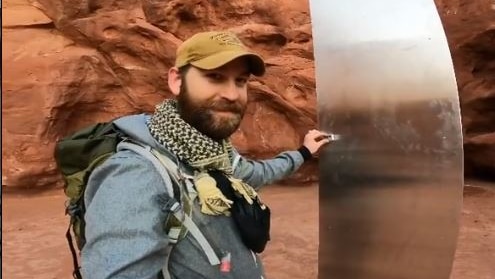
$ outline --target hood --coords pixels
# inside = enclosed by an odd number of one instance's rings
[[[151,115],[143,114],[139,114],[137,115],[131,115],[122,117],[117,119],[113,121],[116,126],[132,139],[150,146],[151,147],[160,151],[168,153],[170,151],[167,150],[157,141],[154,138],[150,133],[148,127],[146,123],[151,117]]]

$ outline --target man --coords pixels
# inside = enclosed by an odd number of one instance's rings
[[[323,132],[312,130],[305,136],[303,145],[299,150],[284,152],[270,160],[254,161],[242,158],[231,145],[228,139],[238,129],[247,105],[247,84],[251,74],[261,76],[265,71],[264,63],[260,56],[248,51],[235,35],[227,32],[205,32],[194,35],[178,48],[175,66],[168,71],[168,85],[177,100],[167,100],[158,105],[153,115],[138,115],[123,117],[116,122],[117,126],[133,138],[154,148],[174,158],[193,183],[192,219],[216,252],[222,253],[219,257],[228,255],[227,259],[231,265],[227,267],[211,264],[195,238],[189,233],[175,244],[171,251],[167,249],[169,241],[163,225],[170,216],[170,209],[166,206],[171,198],[166,192],[163,179],[150,162],[132,151],[125,150],[117,152],[94,171],[90,177],[85,195],[86,215],[86,244],[81,252],[83,277],[92,279],[105,278],[161,278],[163,269],[173,278],[263,278],[264,271],[258,256],[249,249],[239,235],[239,230],[229,211],[233,203],[211,181],[209,171],[219,171],[236,190],[252,203],[260,186],[271,183],[293,173],[328,141]]]

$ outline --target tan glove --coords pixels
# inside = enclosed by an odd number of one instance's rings
[[[228,179],[231,181],[232,187],[235,191],[242,195],[246,201],[250,204],[253,204],[253,200],[256,198],[257,194],[255,190],[249,185],[248,184],[243,182],[242,180],[231,177]]]
[[[219,215],[223,214],[229,217],[230,213],[229,210],[233,201],[227,199],[217,187],[215,179],[210,176],[206,173],[201,173],[195,176],[195,182],[196,188],[200,202],[201,206],[201,212],[205,214],[212,215]]]

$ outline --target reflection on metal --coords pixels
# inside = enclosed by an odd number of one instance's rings
[[[328,139],[331,141],[336,141],[341,139],[341,135],[334,134],[330,133],[327,133],[329,134],[324,137]]]
[[[320,155],[320,202],[319,279],[449,279],[457,239],[459,218],[462,201],[463,172],[462,138],[459,106],[456,83],[446,38],[433,0],[398,1],[394,0],[367,1],[363,0],[310,0],[312,17],[320,129],[340,135],[340,139],[332,142]]]

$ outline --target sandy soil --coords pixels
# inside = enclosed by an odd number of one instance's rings
[[[2,208],[3,218],[2,235],[3,257],[2,274],[5,279],[20,279],[29,278],[46,279],[71,278],[71,259],[64,235],[68,221],[64,215],[64,197],[61,191],[52,191],[33,197],[9,194],[3,196]],[[301,187],[292,187],[272,186],[263,191],[264,200],[271,206],[273,214],[272,240],[263,256],[268,278],[299,278],[306,279],[317,278],[318,202],[318,192],[317,185]],[[495,279],[495,185],[470,181],[465,189],[464,202],[458,246],[451,279]],[[293,229],[297,220],[297,229]],[[306,203],[298,202],[305,199]]]

